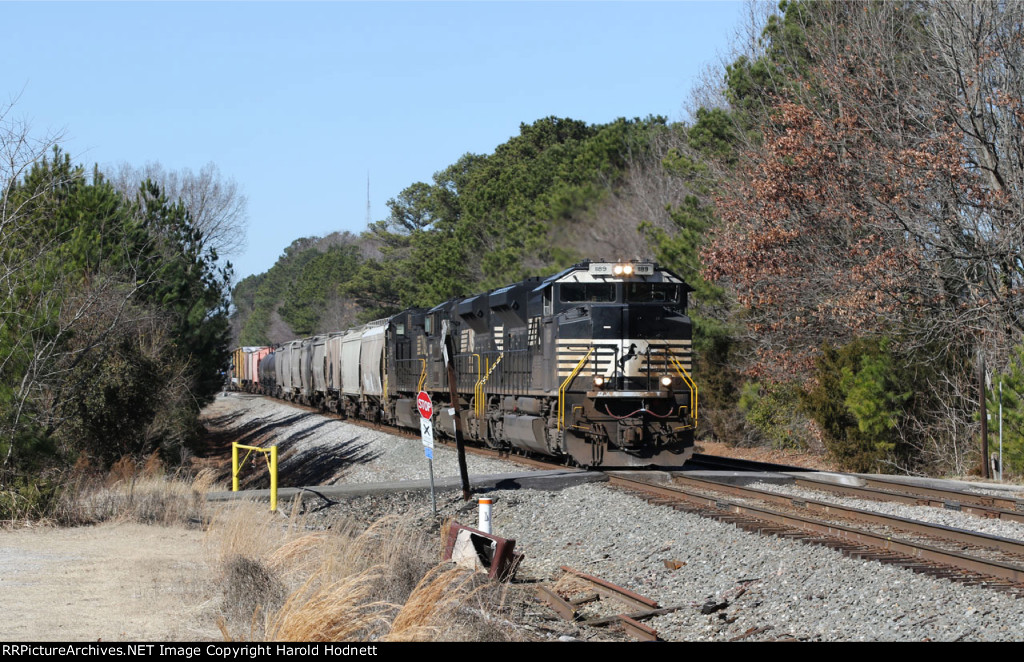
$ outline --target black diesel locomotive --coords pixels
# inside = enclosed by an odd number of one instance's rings
[[[688,285],[676,275],[649,262],[611,262],[585,261],[547,279],[533,278],[472,297],[454,299],[431,309],[411,309],[361,327],[284,344],[258,362],[258,373],[243,381],[252,389],[357,417],[418,429],[417,392],[428,391],[434,403],[434,434],[453,436],[454,425],[444,346],[444,334],[452,334],[458,411],[466,438],[489,447],[570,458],[581,466],[680,466],[691,456],[698,412],[697,388],[691,377],[691,322],[686,312]]]

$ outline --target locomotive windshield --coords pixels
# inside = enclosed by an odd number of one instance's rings
[[[680,303],[680,289],[678,284],[670,283],[627,283],[626,288],[626,301],[634,303]]]
[[[560,288],[560,302],[565,303],[603,303],[616,301],[616,285],[612,283],[561,283]]]

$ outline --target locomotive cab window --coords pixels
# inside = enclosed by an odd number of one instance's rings
[[[616,301],[616,285],[612,283],[561,283],[559,300],[563,303],[604,303]]]
[[[626,287],[626,301],[634,303],[680,303],[679,285],[674,283],[628,283]]]

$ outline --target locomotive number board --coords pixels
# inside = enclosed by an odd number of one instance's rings
[[[649,276],[654,274],[654,263],[626,263],[621,264],[613,263],[603,263],[590,263],[588,273],[595,276],[617,276],[622,274],[621,269],[618,275],[615,271],[615,266],[623,267],[627,264],[632,268],[632,275],[637,276]]]

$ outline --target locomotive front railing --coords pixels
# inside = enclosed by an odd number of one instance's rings
[[[688,407],[692,424],[686,427],[696,427],[698,420],[698,388],[679,357],[678,358],[669,346],[649,345],[645,352],[646,360],[640,369],[646,372],[649,384],[656,378],[652,371],[662,374],[663,370],[675,372],[688,388],[690,395]],[[564,349],[576,352],[578,356],[586,350],[559,387],[557,405],[557,429],[561,430],[566,427],[565,422],[566,413],[565,409],[566,395],[573,381],[589,361],[593,360],[592,366],[595,375],[600,375],[602,368],[598,350],[603,348],[600,346],[566,345]]]
[[[485,388],[489,378],[501,362],[504,356],[502,351],[493,364],[489,364],[486,373],[477,382],[474,388],[474,394],[475,412],[478,419],[482,418],[486,410]]]
[[[691,407],[693,426],[696,427],[698,420],[698,412],[697,408],[698,402],[698,398],[697,387],[695,383],[675,356],[670,350],[667,350],[668,358],[679,375],[690,388],[691,398]]]
[[[594,347],[590,347],[585,356],[579,361],[566,379],[562,383],[559,388],[557,406],[557,428],[560,432],[564,428],[565,406],[565,393],[571,383],[586,363],[594,351]]]
[[[417,392],[421,392],[427,376],[427,363],[426,359],[420,359],[422,366],[420,377],[417,386]]]

